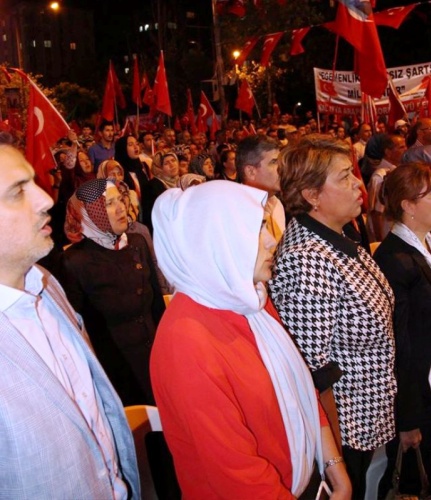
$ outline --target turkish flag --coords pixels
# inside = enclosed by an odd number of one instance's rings
[[[253,107],[255,106],[255,103],[252,91],[248,83],[247,79],[243,78],[239,91],[235,106],[237,110],[238,109],[246,113],[250,116],[252,116]]]
[[[260,37],[259,36],[255,36],[250,38],[245,42],[245,43],[244,47],[243,47],[239,56],[236,61],[236,64],[240,67],[242,66],[249,55],[251,51],[252,51]]]
[[[70,128],[62,116],[38,87],[37,85],[28,78],[29,85],[30,83],[26,135],[26,150],[25,155],[27,160],[35,169],[37,183],[47,192],[52,195],[51,178],[49,171],[56,166],[56,163],[51,150],[60,138],[66,136]]]
[[[218,120],[214,111],[213,111],[211,123],[210,128],[210,138],[211,140],[215,140],[216,138],[216,133],[220,128],[220,126]]]
[[[361,88],[362,92],[376,98],[380,98],[386,89],[388,77],[376,25],[374,21],[373,14],[368,15],[359,8],[354,0],[339,0],[336,19],[334,22],[325,23],[324,26],[342,37],[350,43],[355,49],[355,53],[357,60],[358,74],[360,78]]]
[[[114,116],[115,104],[118,104],[119,107],[123,109],[126,107],[126,102],[120,85],[111,60],[110,60],[109,65],[108,73],[103,100],[101,116],[105,119],[109,121],[114,121]]]
[[[381,25],[388,26],[393,28],[398,29],[405,19],[410,12],[415,8],[417,4],[413,4],[407,6],[391,8],[386,10],[374,13],[374,19],[376,25]]]
[[[302,54],[300,53],[306,52],[305,51],[302,45],[302,41],[305,36],[306,36],[310,29],[310,27],[306,27],[304,28],[296,29],[292,31],[292,42],[291,49],[290,53],[292,56]]]
[[[335,90],[334,83],[331,81],[324,81],[320,80],[319,83],[320,88],[321,92],[328,94],[328,96],[332,97],[337,95],[337,91]]]
[[[194,135],[198,132],[197,131],[195,120],[192,97],[191,91],[188,87],[187,92],[187,110],[186,112],[188,119],[191,134]]]
[[[139,73],[138,59],[136,58],[134,59],[133,76],[132,99],[132,100],[139,108],[142,106],[141,95],[141,88],[142,90]]]
[[[208,128],[207,124],[204,122],[200,113],[198,113],[197,120],[197,132],[200,133],[206,133]]]
[[[154,95],[155,109],[169,116],[172,116],[168,85],[165,68],[164,61],[163,51],[161,51],[155,80],[153,88]]]
[[[388,92],[389,104],[390,107],[388,117],[388,126],[393,127],[396,121],[400,119],[404,119],[407,115],[405,108],[395,87],[391,78],[388,79],[389,88]]]
[[[261,58],[260,65],[265,67],[268,65],[271,54],[281,38],[285,32],[279,32],[268,35],[264,37],[264,41],[262,53]]]
[[[201,91],[200,98],[200,104],[198,113],[200,114],[202,119],[204,123],[207,123],[208,118],[214,114],[214,111],[208,99],[203,91]]]

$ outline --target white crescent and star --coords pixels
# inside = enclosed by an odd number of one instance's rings
[[[203,111],[202,112],[202,116],[205,116],[206,115],[208,111],[206,106],[202,103],[200,103],[200,107],[201,107]]]
[[[34,114],[36,117],[38,121],[38,126],[35,136],[39,135],[43,130],[44,126],[44,116],[40,108],[39,108],[35,106],[34,109]]]
[[[267,44],[267,43],[271,42],[271,44],[274,40],[274,37],[270,37],[266,39],[264,43],[264,48]]]

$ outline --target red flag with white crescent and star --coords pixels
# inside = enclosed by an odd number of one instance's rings
[[[66,136],[70,128],[59,112],[48,99],[34,82],[28,78],[29,88],[29,98],[26,133],[26,148],[25,155],[27,160],[34,168],[36,175],[36,180],[39,186],[52,195],[52,178],[49,172],[56,164],[51,150],[60,138]]]
[[[260,65],[265,67],[268,65],[270,57],[273,51],[280,40],[284,33],[285,32],[279,32],[268,35],[264,37],[264,41],[262,53],[261,58]]]
[[[206,124],[209,117],[213,116],[214,112],[214,111],[207,97],[203,91],[201,91],[200,98],[200,104],[198,112],[201,116],[202,119]]]
[[[236,64],[240,67],[242,66],[259,39],[259,36],[253,36],[246,41],[241,51],[239,56],[236,61]]]
[[[374,18],[376,25],[381,25],[388,26],[393,28],[398,29],[405,19],[410,12],[415,8],[417,4],[407,5],[407,6],[391,8],[386,10],[374,13]]]
[[[293,56],[298,55],[305,52],[305,51],[302,45],[302,41],[309,31],[311,27],[306,27],[304,28],[296,29],[292,31],[292,42],[290,54]]]
[[[250,116],[252,116],[253,109],[255,105],[255,103],[252,91],[246,78],[244,78],[241,84],[238,95],[235,105],[236,109],[238,109],[246,113]]]

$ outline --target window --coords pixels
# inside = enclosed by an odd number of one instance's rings
[[[70,44],[70,50],[76,50],[76,43],[72,42]]]
[[[51,40],[44,40],[44,47],[47,48],[51,48],[52,46]]]

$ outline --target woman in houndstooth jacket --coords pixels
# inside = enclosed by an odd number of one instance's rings
[[[284,324],[293,336],[311,370],[335,434],[341,435],[342,450],[353,485],[354,498],[364,498],[366,472],[372,458],[373,450],[392,439],[395,433],[393,411],[396,388],[394,376],[394,343],[392,323],[393,293],[387,281],[368,253],[359,245],[344,235],[343,227],[360,214],[362,201],[359,179],[353,175],[350,147],[343,142],[323,135],[312,135],[302,140],[296,147],[283,150],[280,156],[280,169],[282,197],[286,210],[292,218],[277,249],[273,278],[269,283],[270,294]]]

